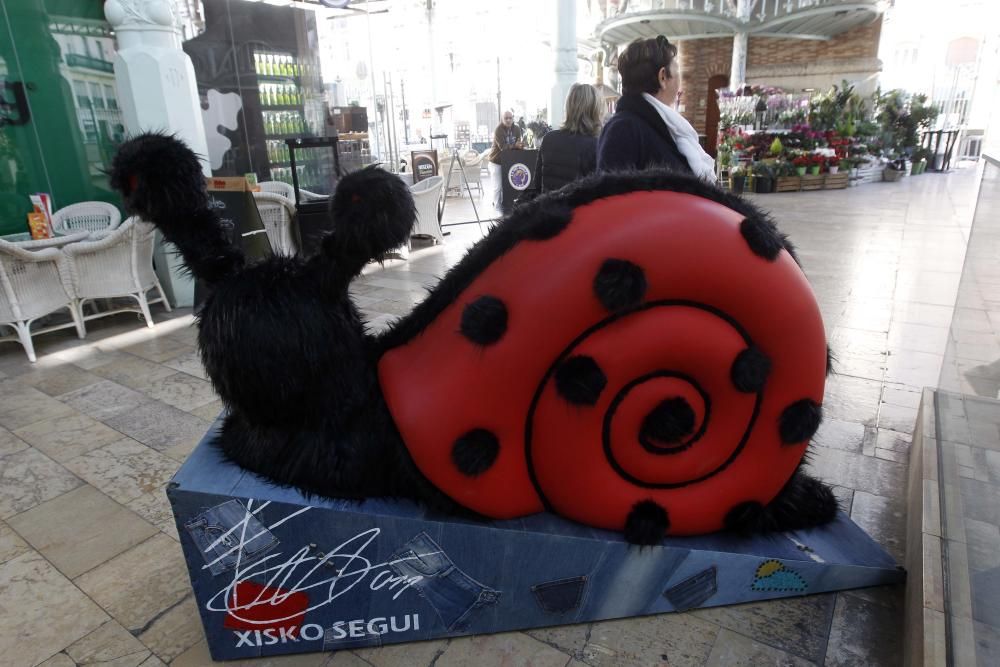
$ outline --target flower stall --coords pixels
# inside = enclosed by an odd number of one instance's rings
[[[718,140],[718,170],[721,181],[736,191],[746,190],[759,193],[842,188],[878,180],[897,180],[906,174],[919,175],[926,166],[926,150],[917,147],[919,132],[933,124],[938,109],[927,104],[926,97],[895,90],[863,99],[847,81],[822,93],[789,93],[774,87],[747,86],[735,92],[723,89],[717,90],[720,112],[720,134]]]

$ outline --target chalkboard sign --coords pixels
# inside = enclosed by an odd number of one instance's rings
[[[271,256],[273,252],[261,217],[245,177],[214,177],[207,179],[209,207],[216,212],[232,243],[241,247],[246,258],[251,262]],[[202,281],[195,281],[195,307],[203,302],[210,290]]]
[[[246,257],[251,261],[271,256],[272,249],[266,234],[266,230],[245,177],[217,178],[208,179],[209,204],[219,216],[221,224],[226,228],[233,243],[241,246]]]

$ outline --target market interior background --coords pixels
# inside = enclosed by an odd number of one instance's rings
[[[274,249],[294,253],[291,139],[337,136],[335,159],[328,144],[297,149],[298,187],[324,194],[335,171],[379,162],[432,196],[412,246],[367,269],[351,292],[374,331],[409,311],[497,218],[482,160],[501,110],[511,108],[533,141],[560,122],[565,92],[574,81],[597,85],[610,114],[620,93],[614,53],[634,38],[663,33],[680,46],[682,93],[679,106],[717,160],[719,185],[751,196],[792,237],[816,293],[837,361],[824,403],[827,418],[816,438],[812,472],[834,485],[846,512],[909,570],[908,585],[507,634],[272,659],[255,664],[322,665],[526,664],[577,665],[793,664],[797,665],[1000,664],[1000,410],[1000,278],[996,230],[1000,145],[1000,16],[993,2],[786,0],[491,0],[112,0],[121,13],[75,0],[0,0],[0,242],[2,267],[26,261],[6,245],[55,256],[92,256],[102,272],[118,271],[100,243],[111,230],[61,234],[58,248],[32,249],[26,217],[35,193],[48,193],[55,212],[81,202],[103,202],[124,213],[105,175],[117,146],[137,128],[198,134],[207,172],[272,184],[252,197]],[[80,307],[87,335],[79,340],[67,298],[33,325],[36,360],[30,362],[11,323],[0,327],[0,662],[13,665],[206,665],[210,660],[163,487],[222,409],[197,355],[193,286],[176,272],[176,259],[156,240],[150,264],[168,302],[139,307],[113,290]],[[119,52],[144,25],[169,28],[165,43],[189,56],[195,78],[184,121],[153,108],[175,74],[124,76]],[[51,284],[34,281],[26,303],[63,288],[58,275]],[[123,248],[147,244],[133,228],[120,233]],[[422,156],[434,159],[432,173],[413,175]],[[16,280],[0,284],[9,303]]]

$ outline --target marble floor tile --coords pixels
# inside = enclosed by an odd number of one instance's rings
[[[65,649],[65,653],[72,659],[74,665],[105,665],[117,667],[137,667],[149,658],[152,652],[116,621],[111,620]]]
[[[365,663],[374,667],[401,667],[405,665],[420,666],[428,666],[434,664],[435,659],[445,651],[449,643],[448,639],[443,639],[360,649],[354,649],[352,652]],[[537,638],[534,631],[525,633]],[[582,646],[585,634],[579,638]],[[552,646],[552,642],[543,642]],[[571,626],[584,628],[587,626]]]
[[[210,655],[206,640],[201,640],[171,662],[171,667],[206,667],[210,665],[218,665],[222,667],[330,667],[332,658],[336,656],[353,656],[351,651],[339,651],[335,654],[325,653],[312,653],[228,661],[222,662],[213,662]],[[398,667],[420,667],[421,663],[415,662],[399,662]],[[358,658],[353,658],[361,663],[348,664],[352,667],[364,667],[365,663]]]
[[[866,434],[866,426],[860,423],[846,422],[835,419],[825,418],[821,424],[819,429],[812,440],[813,445],[836,448],[861,453]]]
[[[130,411],[110,417],[105,420],[109,426],[159,451],[163,451],[181,444],[196,443],[208,429],[209,423],[193,415],[158,401],[149,401]]]
[[[126,438],[70,460],[65,465],[77,475],[119,503],[125,504],[148,493],[162,489],[179,467],[178,462],[133,440]]]
[[[51,419],[73,414],[76,410],[60,401],[55,399],[32,387],[26,386],[12,380],[0,381],[0,395],[3,399],[0,403],[0,426],[9,430],[13,430],[44,419]]]
[[[163,362],[163,366],[174,369],[203,380],[208,380],[207,374],[202,364],[200,353],[196,349],[169,360]]]
[[[129,354],[121,354],[118,358],[93,370],[94,374],[122,385],[141,392],[155,385],[164,378],[175,374],[178,370]]]
[[[759,642],[728,629],[722,629],[718,636],[707,659],[703,664],[713,667],[762,667],[772,665],[776,667],[807,667],[816,664]]]
[[[142,495],[128,502],[127,507],[166,534],[179,541],[179,538],[171,507],[164,487]]]
[[[821,662],[826,648],[828,627],[834,611],[835,597],[832,593],[763,602],[696,610],[690,613],[699,618],[706,620],[725,628],[753,638],[757,641],[813,662]]]
[[[880,408],[878,422],[878,428],[891,430],[906,434],[911,434],[915,428],[917,415],[917,408],[905,407],[888,403],[883,403]]]
[[[217,397],[210,383],[204,380],[182,372],[178,372],[157,381],[144,391],[152,398],[184,411],[189,412],[196,408],[215,401]]]
[[[23,374],[19,378],[19,382],[32,386],[46,394],[55,397],[100,381],[100,377],[69,363],[69,362],[54,365]]]
[[[7,665],[35,665],[47,659],[96,629],[108,620],[108,615],[40,555],[32,551],[21,555],[0,565],[0,609],[9,610],[0,626],[0,654]]]
[[[894,496],[906,487],[906,466],[901,464],[832,448],[814,447],[808,469],[819,478],[830,483],[882,496]]]
[[[851,513],[852,520],[865,531],[900,563],[905,562],[906,535],[905,526],[906,509],[904,496],[896,491],[890,496],[878,495],[856,490],[854,496]]]
[[[528,664],[540,667],[564,667],[569,660],[569,656],[522,633],[501,633],[503,634],[474,636],[453,639],[434,663],[435,667],[463,667],[483,660],[485,656],[489,656],[488,660],[493,664]]]
[[[591,666],[647,665],[668,664],[674,666],[702,665],[707,660],[720,629],[718,625],[696,617],[689,613],[673,613],[654,616],[593,623],[589,639],[577,658]]]
[[[38,665],[38,667],[77,667],[77,663],[66,654],[61,651]]]
[[[823,403],[823,418],[874,426],[877,422],[881,391],[881,383],[873,380],[835,373],[827,379]]]
[[[121,439],[123,434],[84,414],[71,415],[37,422],[17,430],[15,435],[60,463],[70,459]]]
[[[150,400],[147,396],[115,382],[104,380],[60,396],[59,399],[69,406],[98,420],[105,421],[116,415],[129,412]]]
[[[0,427],[0,459],[6,456],[23,450],[27,448],[28,444],[23,440],[4,428]]]
[[[189,352],[193,349],[193,345],[167,336],[153,338],[122,348],[122,351],[156,362],[163,362],[180,356]]]
[[[31,548],[6,522],[0,521],[0,564],[31,551]]]
[[[188,411],[192,414],[210,423],[214,422],[219,416],[223,409],[223,406],[221,400],[216,400],[212,402]]]
[[[160,613],[173,607],[190,594],[190,583],[179,544],[165,535],[159,534],[75,579],[75,584],[131,633],[142,633]]]
[[[591,624],[576,624],[572,625],[556,626],[525,630],[525,633],[540,641],[556,648],[568,654],[574,654],[579,651],[580,647],[584,646],[591,631]]]
[[[138,639],[158,657],[165,662],[169,662],[204,638],[200,614],[193,593],[175,605],[164,613],[156,617],[146,630],[138,635]]]
[[[890,667],[902,664],[902,615],[894,611],[851,595],[838,594],[825,663],[826,667],[855,667],[861,665],[875,665]]]
[[[90,486],[85,485],[8,519],[8,524],[66,576],[72,579],[152,536],[157,529],[137,515]]]
[[[6,519],[74,489],[84,483],[80,479],[64,467],[39,451],[29,448],[9,455],[0,460],[0,519]]]

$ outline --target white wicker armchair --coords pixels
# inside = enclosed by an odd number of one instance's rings
[[[263,181],[258,183],[261,192],[282,195],[294,203],[295,199],[294,187],[290,184],[279,181]],[[304,200],[324,198],[324,195],[316,193],[300,188],[299,193]]]
[[[255,201],[273,251],[278,254],[293,255],[297,252],[292,229],[295,213],[294,201],[281,194],[261,191],[253,193]]]
[[[85,334],[84,324],[74,306],[74,296],[63,254],[58,249],[50,248],[34,251],[26,250],[11,243],[0,241],[0,329],[7,327],[14,329],[15,335],[0,336],[0,341],[17,340],[23,347],[30,361],[35,362],[36,358],[31,336],[75,325],[79,338],[83,338]],[[30,327],[34,320],[67,306],[73,319],[72,323],[48,327],[32,332]]]
[[[443,242],[443,237],[438,217],[439,205],[444,178],[440,176],[432,176],[410,186],[417,212],[417,219],[413,234],[433,237],[437,243]]]
[[[78,242],[62,248],[76,301],[75,307],[80,319],[87,320],[121,312],[141,312],[149,328],[154,325],[149,308],[151,304],[162,303],[167,311],[171,309],[153,269],[152,258],[155,236],[155,227],[133,215],[116,229],[99,240]],[[113,297],[132,297],[138,302],[140,309],[124,308],[103,311],[87,316],[83,315],[83,304],[88,300]],[[147,298],[147,292],[154,288],[159,292],[159,298],[151,300]]]
[[[52,223],[55,231],[65,233],[76,231],[99,232],[105,232],[117,228],[121,222],[121,215],[117,208],[109,203],[97,201],[89,201],[70,205],[60,209],[53,214]]]

